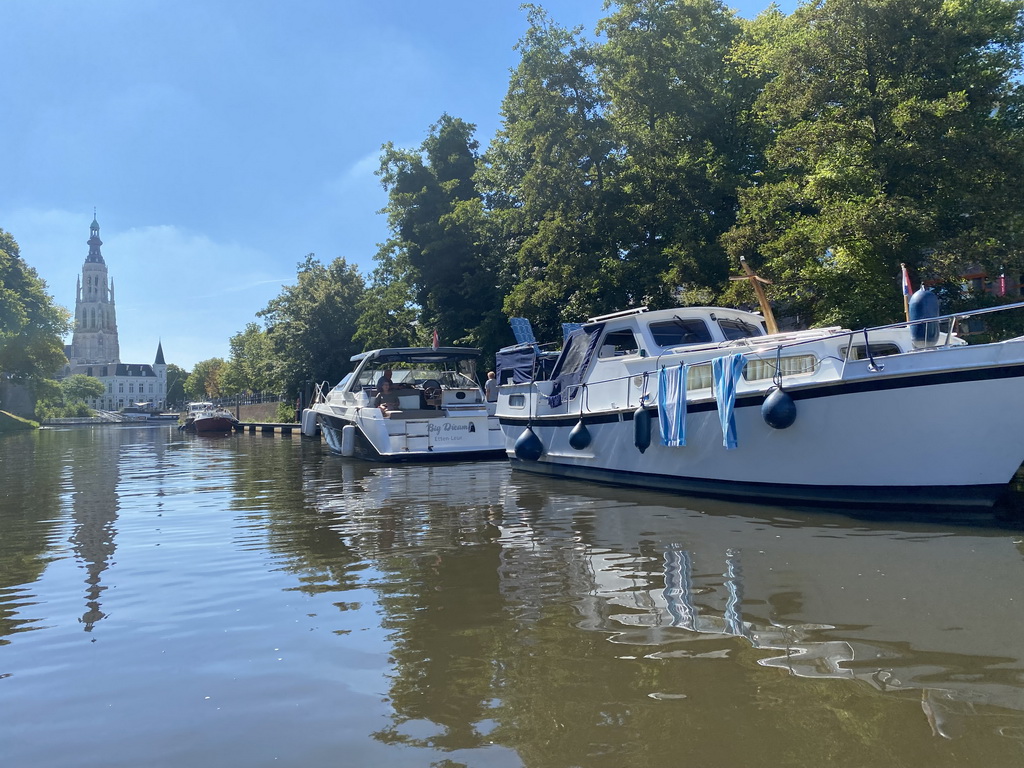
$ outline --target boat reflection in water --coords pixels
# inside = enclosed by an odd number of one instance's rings
[[[945,739],[954,738],[970,723],[1024,743],[1024,623],[1019,605],[1024,569],[1018,535],[994,528],[941,526],[933,522],[865,523],[844,515],[681,499],[667,494],[611,488],[592,490],[573,482],[526,478],[491,465],[382,467],[347,461],[325,471],[337,472],[331,483],[309,477],[306,486],[321,514],[331,515],[339,532],[358,542],[362,555],[385,561],[402,549],[416,547],[416,536],[443,536],[454,545],[479,544],[475,572],[464,562],[458,572],[481,589],[494,579],[492,595],[475,594],[476,610],[509,622],[485,631],[536,645],[530,655],[544,656],[543,646],[586,647],[579,633],[601,632],[618,651],[608,656],[599,642],[580,663],[610,673],[625,660],[657,665],[643,676],[651,699],[664,701],[696,695],[693,690],[738,684],[737,717],[776,707],[744,660],[806,680],[833,680],[868,686],[883,697],[872,704],[880,721],[890,716],[892,705],[914,704],[917,727]],[[820,687],[800,687],[802,702],[792,687],[782,687],[779,718],[793,711],[813,712],[832,706]],[[418,646],[411,630],[398,657],[436,664],[439,648]],[[467,585],[438,584],[429,600],[431,610],[459,611],[445,597]],[[570,627],[552,628],[550,616],[561,606],[571,607],[577,617]],[[458,674],[430,675],[433,697],[446,695],[435,686],[459,686]],[[498,670],[515,667],[504,640],[490,661]],[[509,698],[512,678],[499,682],[494,698]],[[400,627],[415,619],[396,613],[388,623]],[[394,699],[398,711],[411,693]]]

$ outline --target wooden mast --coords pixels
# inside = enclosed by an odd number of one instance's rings
[[[746,274],[743,276],[736,276],[730,277],[730,280],[748,280],[751,284],[759,302],[762,314],[765,320],[766,326],[769,333],[773,334],[778,332],[778,328],[771,308],[762,284],[771,284],[770,280],[758,276],[741,255],[740,260],[741,264]]]

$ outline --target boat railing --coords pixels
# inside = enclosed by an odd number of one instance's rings
[[[325,380],[314,385],[314,391],[311,405],[319,403],[326,402],[327,396],[331,390],[332,386],[329,381]]]
[[[820,342],[824,338],[839,339],[848,338],[852,340],[863,335],[868,371],[881,372],[885,366],[876,360],[871,350],[870,335],[878,333],[933,323],[948,323],[943,339],[914,351],[921,351],[951,346],[957,326],[973,317],[1024,308],[1024,301],[1008,304],[911,320],[853,330],[830,327],[770,336],[758,336],[720,342],[713,346],[702,345],[684,351],[693,352],[708,352],[741,347],[754,347],[771,348],[757,351],[777,356],[786,350]],[[667,356],[676,357],[685,350],[679,348],[672,348],[659,355],[645,359],[653,361],[653,368],[645,371],[566,385],[560,393],[567,401],[575,400],[579,393],[595,387],[627,382],[627,407],[633,407],[632,387],[628,384],[641,376],[643,380],[639,386],[641,402],[648,396],[648,390],[656,388],[656,378],[660,359]],[[540,390],[539,384],[551,382],[534,380],[528,383],[540,397],[551,398]],[[687,363],[691,366],[710,364],[717,355]],[[842,357],[842,376],[851,357],[847,354]],[[580,409],[586,408],[586,403],[580,402]]]

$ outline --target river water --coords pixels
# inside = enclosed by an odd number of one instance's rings
[[[217,438],[181,434],[172,426],[107,426],[44,431],[0,438],[0,764],[14,768],[295,766],[544,767],[1024,766],[1024,548],[1021,525],[988,521],[873,519],[831,512],[731,504],[532,477],[498,462],[389,466],[344,459],[307,438],[240,434]]]

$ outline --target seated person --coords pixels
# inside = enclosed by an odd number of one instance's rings
[[[404,390],[414,389],[404,382],[400,383],[395,383],[393,380],[393,371],[390,369],[386,369],[377,383],[378,393],[381,389],[382,383],[387,382],[390,384],[393,392],[400,392]]]
[[[392,383],[386,379],[382,379],[379,388],[379,393],[376,398],[375,402],[375,406],[379,408],[384,415],[400,410],[399,400],[393,389]]]

